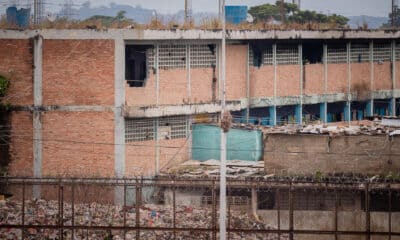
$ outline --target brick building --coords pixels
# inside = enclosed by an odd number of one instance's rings
[[[13,176],[100,176],[107,177],[138,176],[152,176],[165,166],[186,160],[191,158],[191,123],[215,120],[220,110],[220,70],[221,31],[186,30],[111,30],[105,31],[83,30],[36,30],[21,31],[1,30],[0,35],[0,74],[10,79],[11,85],[5,100],[13,105],[10,122],[10,158],[9,174]],[[399,110],[397,102],[400,97],[400,63],[400,32],[394,31],[227,31],[226,84],[227,107],[234,115],[236,121],[259,123],[265,125],[274,125],[289,122],[300,122],[318,119],[327,122],[359,119],[376,114],[381,115],[397,115]]]

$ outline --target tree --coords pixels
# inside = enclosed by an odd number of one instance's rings
[[[335,14],[329,16],[324,14],[318,13],[316,11],[304,10],[305,11],[300,10],[296,4],[284,3],[284,21],[291,23],[308,23],[310,22],[335,24],[339,26],[345,26],[349,19],[343,16]],[[278,20],[282,21],[281,16],[281,1],[279,0],[274,4],[265,4],[257,6],[251,7],[248,12],[255,18],[255,21],[260,22],[268,21],[272,19]]]

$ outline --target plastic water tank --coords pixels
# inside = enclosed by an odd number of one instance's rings
[[[226,21],[233,24],[239,24],[246,21],[248,8],[247,6],[225,6],[225,11]]]

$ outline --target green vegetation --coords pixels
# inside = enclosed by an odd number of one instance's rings
[[[9,80],[5,77],[1,75],[0,76],[0,97],[4,97],[8,89],[10,84]]]
[[[349,19],[343,16],[335,14],[329,16],[324,14],[318,13],[314,11],[304,10],[304,11],[299,9],[296,4],[288,3],[284,3],[283,8],[283,15],[284,19],[281,19],[281,1],[278,1],[274,4],[265,4],[257,6],[251,7],[248,12],[255,18],[256,22],[267,22],[271,20],[276,20],[281,21],[285,23],[297,23],[301,24],[308,23],[324,23],[333,24],[342,27],[346,26]]]
[[[126,15],[126,11],[119,11],[115,17],[109,16],[99,15],[95,15],[83,21],[86,22],[99,22],[102,26],[109,27],[110,27],[116,24],[126,24],[126,23],[130,24],[134,24],[134,21],[130,19],[126,18],[125,13]]]

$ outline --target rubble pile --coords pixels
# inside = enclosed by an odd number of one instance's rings
[[[303,126],[295,125],[291,125],[279,126],[271,128],[264,128],[263,131],[266,134],[326,134],[332,136],[339,136],[343,135],[347,136],[356,135],[380,135],[378,134],[395,135],[400,131],[395,128],[387,126],[382,125],[380,121],[362,121],[355,123],[348,124],[342,123],[318,124],[305,125]]]
[[[124,207],[119,205],[114,205],[94,203],[81,203],[74,205],[74,225],[99,226],[123,226],[124,216]],[[49,225],[58,226],[59,222],[59,201],[49,201],[38,199],[25,201],[25,225]],[[176,227],[180,228],[184,227],[189,228],[212,228],[212,209],[208,207],[193,207],[180,205],[176,207]],[[167,205],[145,204],[140,207],[140,226],[145,227],[167,227],[171,228],[173,225],[173,206]],[[140,239],[212,239],[212,232],[207,232],[153,231],[148,231],[140,230]],[[0,224],[22,224],[22,202],[8,199],[0,202]],[[256,220],[245,212],[238,210],[231,210],[231,214],[230,223],[232,228],[257,229],[272,229],[261,222]],[[96,230],[80,229],[74,231],[74,239],[114,239],[112,240],[124,239],[124,234],[123,230]],[[25,239],[59,239],[59,229],[55,228],[51,229],[40,229],[25,227],[24,234]],[[277,234],[234,233],[230,233],[230,239],[278,239]],[[0,229],[0,239],[14,240],[15,239],[21,239],[22,235],[21,230],[15,229]],[[126,216],[126,225],[130,227],[136,226],[136,206],[128,206],[125,208]],[[64,203],[63,212],[63,218],[62,222],[63,226],[72,226],[72,206],[68,203]],[[136,231],[126,231],[125,240],[136,239]],[[63,235],[64,239],[72,239],[72,231],[64,228]],[[287,239],[287,235],[282,235],[280,239]]]

